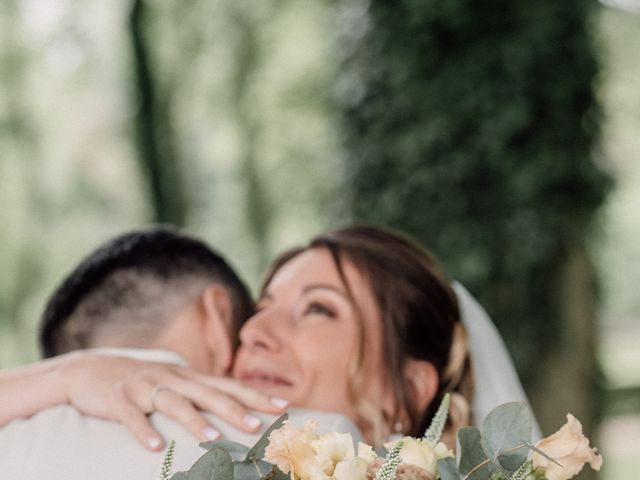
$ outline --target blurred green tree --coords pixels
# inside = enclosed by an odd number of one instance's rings
[[[244,181],[246,196],[246,212],[248,232],[256,249],[257,262],[262,270],[268,263],[268,254],[266,246],[269,235],[271,207],[266,187],[260,177],[258,141],[263,128],[261,122],[256,118],[254,100],[251,95],[251,87],[260,66],[260,61],[263,48],[259,40],[260,20],[265,21],[264,15],[259,16],[245,5],[238,3],[233,3],[229,6],[231,22],[236,32],[235,54],[236,60],[229,85],[231,110],[237,124],[240,137],[240,151],[239,158],[241,177]]]
[[[594,364],[593,343],[595,276],[588,255],[588,234],[595,214],[606,195],[611,181],[594,162],[593,151],[598,138],[598,111],[591,88],[597,69],[587,30],[592,2],[585,0],[525,2],[452,0],[445,2],[421,1],[345,0],[339,6],[340,48],[343,65],[336,83],[344,121],[343,136],[347,150],[348,188],[351,192],[355,220],[386,224],[413,234],[435,252],[452,275],[466,285],[487,308],[506,338],[544,429],[560,424],[567,409],[590,422]]]
[[[138,106],[134,119],[138,149],[138,156],[143,176],[147,182],[155,222],[183,226],[186,220],[188,205],[182,182],[181,166],[177,151],[173,143],[174,132],[172,126],[171,92],[161,90],[155,77],[152,61],[151,46],[146,34],[149,8],[144,0],[134,0],[129,14],[129,28],[135,77],[135,90]]]
[[[26,326],[21,323],[21,310],[26,299],[41,286],[42,252],[35,235],[34,220],[45,212],[44,203],[38,196],[35,189],[30,191],[26,185],[36,185],[37,158],[39,137],[30,119],[26,91],[25,73],[31,60],[29,51],[23,44],[17,22],[19,15],[19,6],[17,1],[7,0],[0,8],[0,103],[2,107],[0,111],[0,222],[3,235],[0,251],[0,269],[4,273],[0,279],[0,329],[7,328],[13,335],[20,335]]]

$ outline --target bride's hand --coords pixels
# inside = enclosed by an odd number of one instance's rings
[[[163,439],[153,428],[147,415],[155,411],[161,412],[184,426],[200,441],[215,439],[220,435],[207,421],[200,410],[211,412],[240,429],[249,432],[257,431],[261,422],[249,413],[249,409],[276,414],[281,413],[286,406],[285,400],[270,397],[245,386],[232,379],[205,375],[184,367],[171,364],[141,361],[119,357],[106,356],[84,352],[67,354],[58,371],[64,385],[67,402],[84,414],[116,421],[123,424],[143,446],[151,450],[160,450],[163,446]]]

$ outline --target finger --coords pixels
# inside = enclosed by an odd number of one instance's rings
[[[133,403],[137,405],[140,410],[147,414],[153,413],[156,409],[155,404],[155,397],[160,394],[160,389],[169,388],[162,384],[152,382],[146,378],[142,377],[133,382],[124,382],[123,387],[127,396]]]
[[[183,377],[186,370],[164,370],[156,372],[152,381],[146,378],[127,384],[125,388],[128,394],[143,411],[149,411],[156,410],[161,411],[182,424],[199,439],[210,440],[214,433],[208,423],[204,425],[204,417],[195,407],[213,414],[221,418],[241,430],[252,433],[256,432],[261,426],[261,420],[250,413],[244,405],[227,393],[206,385],[196,380]],[[157,384],[166,386],[168,390],[163,389],[155,395],[155,406],[150,405],[149,399],[154,389]],[[171,410],[172,406],[176,411]]]
[[[260,427],[262,423],[260,419],[251,413],[248,409],[225,393],[222,393],[217,390],[197,384],[188,383],[183,390],[184,394],[189,397],[198,408],[209,412],[223,419],[232,425],[241,430],[252,433],[256,432]]]
[[[207,422],[202,413],[198,411],[190,400],[175,392],[168,389],[163,389],[157,395],[155,401],[155,408],[182,425],[195,436],[198,440],[203,441],[214,440],[220,437],[220,433]]]
[[[152,451],[157,451],[162,449],[164,445],[164,441],[159,433],[154,429],[145,413],[136,405],[124,395],[119,400],[115,409],[117,418],[129,431],[140,444],[145,448]]]
[[[193,435],[201,441],[213,440],[220,436],[219,432],[213,428],[195,408],[189,399],[181,397],[168,386],[162,383],[155,384],[146,378],[140,378],[136,382],[125,384],[126,393],[141,410],[147,413],[158,411],[177,421],[190,431]],[[174,384],[185,381],[177,376],[164,378],[167,383]]]
[[[249,409],[268,413],[281,414],[288,406],[288,401],[277,397],[272,397],[245,385],[239,381],[234,379],[204,375],[190,370],[185,370],[182,374],[189,379],[202,383],[229,395],[237,402]]]
[[[233,396],[237,395],[242,398],[247,398],[246,402],[250,404],[252,408],[266,410],[270,413],[280,413],[282,409],[282,404],[273,403],[269,397],[259,392],[254,391],[236,381],[199,374],[183,367],[174,367],[147,371],[144,378],[138,377],[135,382],[127,382],[126,387],[131,396],[143,411],[149,411],[149,397],[155,385],[161,384],[166,386],[175,393],[183,396],[199,408],[210,412],[222,418],[239,429],[247,432],[254,433],[260,428],[261,422],[259,418],[250,414],[248,408]],[[185,425],[198,438],[202,438],[202,433],[196,430],[203,425],[194,424],[190,425]],[[165,408],[164,412],[173,418],[177,415]],[[164,397],[164,389],[156,398]],[[208,429],[207,437],[210,438],[211,433]],[[182,411],[186,412],[189,407],[185,407]]]

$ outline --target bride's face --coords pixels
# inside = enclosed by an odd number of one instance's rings
[[[257,306],[257,312],[240,331],[241,344],[234,367],[234,375],[245,383],[270,395],[287,399],[291,406],[341,413],[356,419],[356,413],[349,395],[350,376],[356,367],[360,342],[358,325],[361,323],[363,356],[359,374],[365,381],[355,394],[380,411],[383,403],[385,370],[382,358],[382,338],[380,313],[368,284],[350,261],[343,261],[343,270],[357,306],[353,304],[331,256],[327,249],[318,248],[305,251],[283,265],[272,278]]]

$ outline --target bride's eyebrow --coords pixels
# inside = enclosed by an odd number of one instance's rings
[[[348,296],[344,292],[333,285],[329,284],[311,284],[303,288],[302,293],[306,294],[314,290],[328,290],[332,292],[337,294],[342,297],[346,300],[349,300]]]

